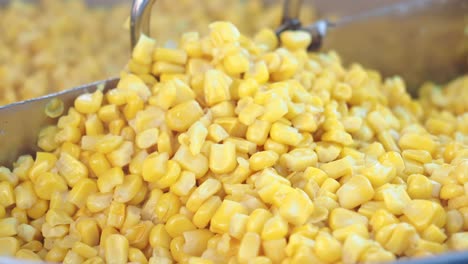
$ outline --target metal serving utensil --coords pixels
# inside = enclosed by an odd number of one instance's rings
[[[329,20],[321,20],[311,25],[303,27],[298,19],[298,15],[302,2],[301,0],[285,0],[283,24],[279,31],[290,28],[306,30],[315,36],[315,40],[322,40],[314,48],[325,50],[332,48],[338,51],[346,62],[361,62],[366,66],[372,66],[386,74],[400,73],[410,83],[419,76],[439,81],[445,81],[459,73],[467,61],[466,55],[467,47],[465,42],[466,36],[463,19],[467,12],[468,0],[413,0],[400,5],[343,18],[333,23]],[[105,89],[114,88],[119,78],[112,78],[37,98],[0,107],[0,165],[11,167],[18,155],[37,152],[37,136],[41,128],[56,121],[46,116],[44,106],[55,97],[63,102],[66,111],[72,104],[74,98],[83,93],[95,91],[99,85],[104,85]],[[149,35],[149,24],[152,6],[157,0],[134,0],[131,11],[130,39],[133,48],[141,33]],[[421,56],[414,56],[407,49],[417,53]],[[315,3],[320,7],[320,0]]]
[[[283,23],[278,32],[288,29],[306,30],[316,37],[310,49],[337,50],[346,62],[359,62],[366,66],[373,67],[382,71],[385,75],[399,73],[411,84],[419,84],[421,80],[433,80],[444,82],[466,71],[468,47],[466,43],[468,18],[466,18],[468,1],[464,0],[414,0],[407,4],[396,5],[355,16],[344,18],[334,22],[330,20],[320,20],[310,26],[301,26],[298,16],[302,0],[285,0]],[[11,167],[18,155],[37,152],[37,136],[41,128],[57,121],[46,116],[44,109],[53,98],[63,101],[65,112],[70,107],[77,96],[86,92],[92,92],[103,86],[105,90],[116,87],[119,78],[111,78],[60,92],[0,107],[0,165]],[[149,35],[149,23],[151,7],[156,0],[134,0],[131,12],[131,43],[133,48],[141,33]],[[468,262],[468,252],[454,252],[430,258],[396,261],[401,264],[460,264]],[[11,258],[0,257],[0,263],[25,263]],[[337,0],[337,4],[344,3]]]

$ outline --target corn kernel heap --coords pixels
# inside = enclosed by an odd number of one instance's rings
[[[128,60],[129,44],[129,35],[122,27],[130,11],[129,1],[101,1],[115,4],[104,6],[88,6],[84,0],[40,0],[34,1],[14,0],[0,0],[0,105],[36,97],[86,83],[116,76]],[[253,34],[263,27],[276,27],[281,21],[281,1],[275,1],[270,5],[265,5],[262,0],[241,1],[237,0],[178,0],[176,6],[172,0],[157,0],[151,21],[151,28],[161,43],[171,39],[177,39],[184,32],[191,30],[205,31],[209,22],[219,20],[229,20],[247,34]],[[315,13],[311,6],[303,6],[301,21],[311,21]]]
[[[174,263],[374,263],[394,260],[400,257],[431,256],[448,250],[468,250],[468,115],[434,110],[425,115],[421,103],[410,98],[400,78],[382,80],[378,73],[355,66],[345,69],[336,54],[307,53],[305,49],[312,39],[305,32],[286,32],[281,35],[281,47],[273,31],[264,29],[252,39],[246,38],[229,22],[217,22],[210,25],[210,34],[201,38],[197,33],[184,33],[178,47],[170,49],[157,46],[155,40],[142,36],[117,87],[105,93],[99,91],[79,96],[67,114],[41,132],[38,144],[45,151],[19,157],[12,171],[3,167],[0,174],[0,254],[14,257],[70,263]]]

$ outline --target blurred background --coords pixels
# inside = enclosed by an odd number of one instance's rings
[[[0,105],[31,98],[94,81],[116,76],[126,63],[129,55],[129,33],[125,26],[131,5],[131,0],[18,0],[0,0]],[[209,23],[216,20],[227,20],[233,22],[245,35],[250,35],[264,27],[277,27],[281,21],[282,1],[242,0],[158,0],[154,6],[151,24],[152,36],[161,44],[169,40],[176,40],[181,33],[194,30],[204,33]],[[352,1],[330,0],[305,0],[301,13],[301,21],[308,23],[319,17],[349,15],[357,12],[364,8],[370,8],[384,5],[397,0],[356,0]]]

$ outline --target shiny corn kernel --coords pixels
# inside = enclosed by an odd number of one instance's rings
[[[304,49],[308,47],[308,46],[311,42],[311,36],[308,32],[304,31],[286,31],[282,33],[281,33],[280,37],[281,43],[282,45],[291,50],[295,50]]]
[[[337,193],[339,200],[341,206],[348,209],[351,209],[363,204],[373,198],[374,194],[374,190],[369,180],[363,176],[357,175],[352,177],[338,189]],[[356,192],[358,192],[360,196],[355,196]]]
[[[235,169],[236,165],[236,146],[230,142],[226,142],[222,144],[212,144],[211,147],[209,159],[209,166],[211,170],[215,173],[219,174],[228,173]]]

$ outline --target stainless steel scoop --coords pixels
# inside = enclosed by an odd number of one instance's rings
[[[315,36],[315,40],[323,40],[313,47],[323,50],[335,49],[341,54],[345,62],[358,62],[381,71],[386,75],[401,74],[412,87],[418,87],[422,80],[432,80],[444,82],[466,71],[468,45],[466,40],[468,32],[467,26],[468,0],[415,0],[351,16],[341,18],[333,23],[329,17],[307,26],[301,26],[298,16],[302,0],[285,0],[283,24],[278,31],[290,28],[306,30]],[[54,97],[63,101],[66,109],[72,104],[75,97],[82,93],[93,91],[102,83],[106,89],[115,87],[119,79],[115,78],[85,85],[57,93],[0,107],[0,165],[11,167],[14,160],[20,155],[37,151],[37,136],[41,127],[57,121],[46,116],[44,112],[45,105]],[[133,47],[141,33],[149,35],[149,23],[152,6],[156,0],[134,0],[131,11],[131,42]],[[320,11],[320,6],[334,1],[316,1],[315,5]],[[364,7],[374,0],[359,0],[358,2]],[[336,8],[349,2],[335,1]]]

